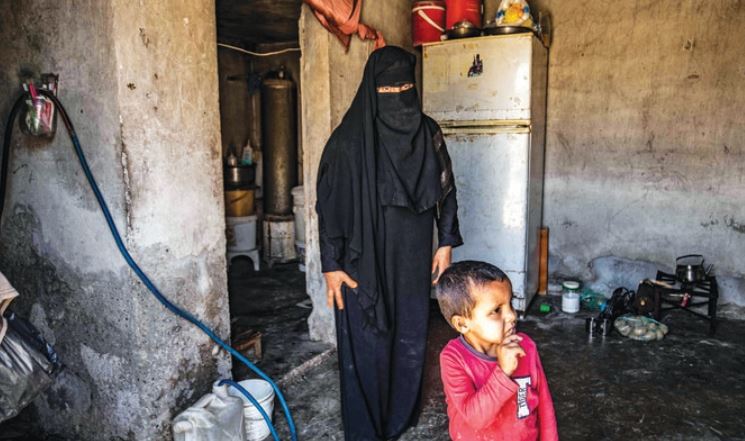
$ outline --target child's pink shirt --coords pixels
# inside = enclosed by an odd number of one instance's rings
[[[450,435],[453,440],[474,441],[490,441],[494,440],[517,441],[538,440],[545,441],[558,440],[556,420],[550,392],[534,341],[524,334],[519,333],[523,340],[519,343],[527,354],[519,359],[518,366],[512,376],[506,376],[495,359],[476,351],[461,337],[451,340],[440,354],[441,370],[448,410]]]

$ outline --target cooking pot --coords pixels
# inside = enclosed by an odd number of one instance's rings
[[[224,185],[227,190],[243,189],[252,188],[255,182],[255,165],[224,165]]]
[[[704,269],[704,258],[702,255],[692,254],[690,255],[681,256],[676,259],[676,278],[681,282],[694,283],[706,279],[713,265],[709,265],[708,269]]]
[[[485,28],[484,32],[488,35],[499,35],[512,34],[532,32],[531,28],[520,26],[493,26],[488,28]]]
[[[462,21],[455,23],[452,28],[447,30],[447,34],[450,39],[463,38],[479,36],[480,34],[480,29],[475,26],[474,24],[467,20],[462,20]]]

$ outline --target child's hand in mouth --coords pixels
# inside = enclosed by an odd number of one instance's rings
[[[525,352],[519,344],[523,337],[514,334],[514,327],[510,330],[513,334],[505,337],[497,349],[497,357],[500,367],[507,376],[511,376],[517,368],[518,362],[518,358],[525,356]]]

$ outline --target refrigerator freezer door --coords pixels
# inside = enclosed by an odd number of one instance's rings
[[[546,52],[539,40],[530,33],[523,34],[452,40],[423,46],[423,104],[424,112],[439,122],[442,126],[529,125],[533,116],[531,110],[533,105],[531,93],[533,66],[537,59],[545,62]]]
[[[528,196],[531,190],[531,132],[525,127],[506,128],[488,127],[477,129],[445,129],[445,138],[452,161],[457,191],[460,227],[465,244],[453,250],[453,260],[480,260],[494,264],[507,273],[513,285],[513,305],[516,310],[525,311],[537,288],[538,266],[538,251],[536,241],[540,224],[540,204],[537,211],[530,205],[537,203]],[[538,222],[530,217],[538,216]]]

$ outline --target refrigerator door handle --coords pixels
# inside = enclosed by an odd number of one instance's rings
[[[441,127],[455,127],[496,126],[508,127],[523,126],[531,126],[531,119],[488,119],[486,120],[437,120]]]
[[[527,125],[504,126],[500,125],[481,125],[477,126],[440,126],[444,135],[479,135],[502,134],[526,134],[531,132],[531,127]]]

